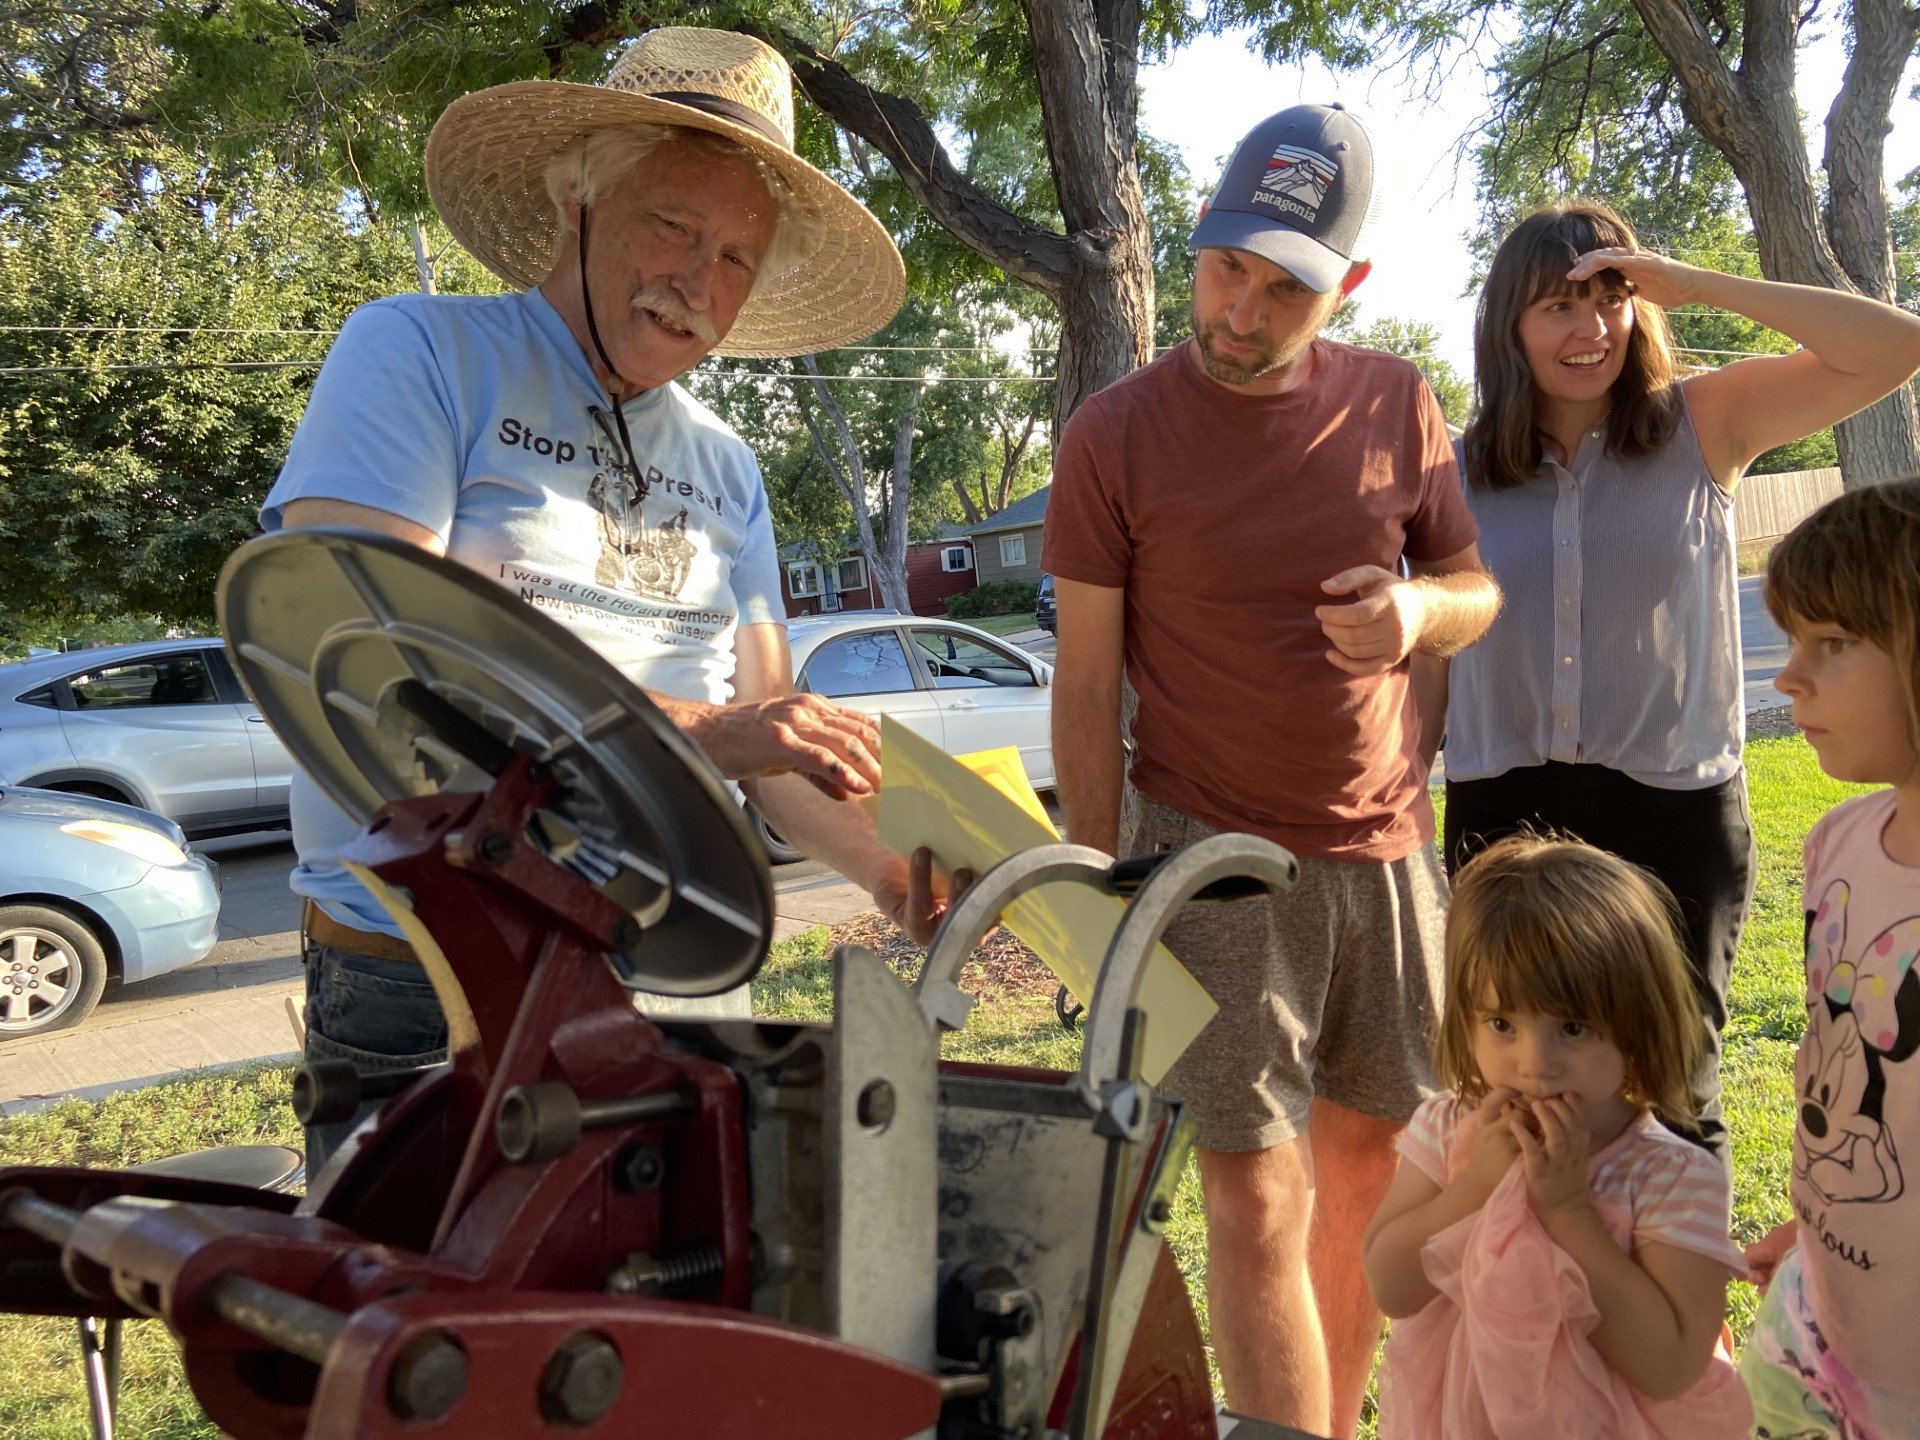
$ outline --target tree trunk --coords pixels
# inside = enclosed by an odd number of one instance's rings
[[[961,477],[950,477],[950,485],[963,510],[963,522],[969,526],[977,524],[986,517],[967,488],[966,480]],[[986,482],[983,474],[981,482],[984,495]]]
[[[800,364],[809,375],[816,399],[833,424],[838,444],[838,456],[828,444],[811,410],[802,405],[801,410],[816,452],[850,506],[857,549],[866,560],[870,578],[879,576],[879,568],[868,503],[866,471],[844,411],[823,383],[815,358],[811,355],[800,356]]]
[[[1764,273],[1770,279],[1855,291],[1892,301],[1890,245],[1884,191],[1884,141],[1893,94],[1920,27],[1920,12],[1905,11],[1895,0],[1854,0],[1855,47],[1828,121],[1827,165],[1833,203],[1823,216],[1801,134],[1793,80],[1798,12],[1791,0],[1750,0],[1745,9],[1740,72],[1731,72],[1687,0],[1633,0],[1651,36],[1669,59],[1682,86],[1684,111],[1729,162],[1745,191]],[[1834,428],[1844,484],[1851,489],[1920,470],[1920,432],[1911,390],[1905,387]]]
[[[1920,10],[1908,10],[1896,0],[1852,0],[1853,44],[1841,87],[1826,119],[1824,164],[1829,180],[1826,229],[1839,264],[1860,293],[1892,303],[1897,294],[1885,184],[1884,138],[1889,128],[1891,102],[1920,32]],[[1920,418],[1911,386],[1904,386],[1834,430],[1844,484],[1851,488],[1920,472]]]
[[[431,296],[437,293],[435,270],[436,261],[428,252],[422,227],[415,222],[409,228],[420,291]]]
[[[911,486],[912,443],[918,404],[923,393],[922,386],[914,386],[896,428],[893,469],[887,480],[888,498],[885,533],[880,550],[869,562],[878,581],[884,603],[904,615],[913,613],[906,571],[906,558]]]
[[[1066,420],[1085,399],[1149,360],[1153,335],[1154,281],[1150,237],[1137,161],[1137,56],[1141,16],[1137,0],[1022,0],[1029,23],[1051,168],[1069,242],[1067,275],[1056,298],[1062,327],[1053,410],[1053,435],[1057,441]]]
[[[1061,314],[1062,338],[1053,410],[1054,434],[1082,400],[1148,360],[1153,337],[1154,277],[1136,150],[1137,67],[1141,16],[1139,0],[1021,0],[1029,23],[1051,167],[1066,234],[1047,231],[990,198],[960,174],[923,113],[910,101],[867,85],[791,30],[745,27],[784,51],[809,99],[837,124],[885,155],[900,179],[935,219],[974,252],[1052,300]]]

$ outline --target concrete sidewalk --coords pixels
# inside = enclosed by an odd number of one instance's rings
[[[27,1113],[69,1096],[91,1099],[204,1067],[292,1059],[297,1047],[294,1019],[303,997],[297,929],[227,940],[216,965],[202,964],[113,994],[77,1029],[0,1045],[0,1116]],[[798,874],[787,882],[776,869],[776,940],[787,939],[817,925],[836,925],[870,912],[872,899],[861,889],[816,866],[783,867]]]

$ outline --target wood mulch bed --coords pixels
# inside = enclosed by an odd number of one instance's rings
[[[989,990],[1002,995],[1053,995],[1060,985],[1050,970],[1023,944],[1003,927],[991,940],[977,950],[963,978],[963,988],[973,992]],[[833,944],[859,944],[879,954],[896,970],[908,976],[917,975],[925,953],[886,918],[875,913],[830,928]]]

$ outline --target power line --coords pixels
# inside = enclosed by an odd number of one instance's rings
[[[681,378],[721,384],[761,381],[808,384],[816,381],[841,384],[945,384],[1056,383],[1058,376],[1037,373],[994,375],[899,375],[797,374],[787,372],[695,369]],[[313,369],[323,362],[318,359],[293,360],[225,361],[171,360],[90,365],[66,364],[0,367],[0,377],[98,373],[148,373],[170,371]],[[1781,356],[1798,352],[1743,349],[1721,349],[1675,345],[1674,352],[1692,355],[1749,356]],[[1452,355],[1470,353],[1471,346],[1392,353],[1409,360],[1440,360]],[[1156,352],[1163,355],[1178,347],[1163,347]]]
[[[290,368],[313,369],[323,362],[315,360],[229,361],[214,362],[175,361],[94,365],[57,365],[0,367],[0,376],[30,376],[34,375],[115,372],[138,372],[214,370],[264,370]]]
[[[0,333],[135,335],[321,336],[334,337],[340,333],[338,329],[255,327],[186,327],[79,325],[0,325]],[[887,353],[982,354],[1016,355],[1021,354],[1053,354],[1055,347],[946,346],[891,345],[887,346],[837,346],[834,353],[882,354]]]
[[[104,325],[0,325],[0,332],[17,333],[159,334],[284,335],[338,335],[338,329],[314,329],[271,327],[183,327]]]
[[[816,376],[778,372],[695,370],[685,377],[723,384],[762,380],[809,384],[816,378],[823,382],[864,384],[885,383],[944,384],[1055,383],[1055,375],[1025,374],[990,376],[867,376],[824,373]],[[320,359],[303,360],[235,361],[170,361],[84,365],[0,366],[0,377],[67,374],[229,370],[240,371],[317,368],[321,363]]]

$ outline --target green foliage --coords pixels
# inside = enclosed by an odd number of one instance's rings
[[[1036,604],[1038,588],[1037,582],[1017,579],[1007,579],[983,584],[966,593],[947,597],[944,602],[949,618],[966,619],[988,616],[1032,612]]]
[[[0,179],[0,366],[0,435],[0,539],[11,559],[0,575],[0,608],[18,623],[42,622],[67,629],[89,615],[132,613],[200,627],[212,623],[214,578],[228,553],[255,530],[255,512],[276,474],[333,331],[357,303],[417,283],[406,234],[262,162],[215,167],[163,149],[131,174],[114,161],[68,162],[23,184]],[[456,284],[478,276],[467,262],[447,269]]]
[[[136,642],[167,637],[170,628],[156,617],[117,615],[108,616],[76,615],[56,619],[46,618],[22,619],[14,615],[0,614],[0,662],[26,658],[34,647],[54,650]]]
[[[1586,194],[1615,205],[1635,221],[1645,242],[1657,249],[1685,243],[1701,221],[1738,212],[1741,194],[1729,165],[1686,120],[1672,66],[1646,33],[1630,0],[1519,0],[1505,9],[1513,28],[1488,65],[1499,89],[1494,120],[1475,152],[1485,229],[1478,245],[1486,258],[1516,220],[1538,205],[1563,194]]]
[[[1359,321],[1359,306],[1350,303],[1340,307],[1326,331],[1332,337],[1353,345],[1384,351],[1413,361],[1435,393],[1448,423],[1456,427],[1464,427],[1471,412],[1473,393],[1472,383],[1438,352],[1441,336],[1433,324],[1386,316],[1363,326]]]

